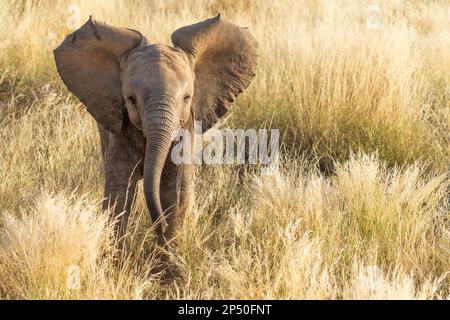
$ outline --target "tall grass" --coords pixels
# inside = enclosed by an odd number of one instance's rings
[[[158,263],[145,229],[149,227],[141,201],[132,221],[129,239],[130,252],[123,264],[114,264],[115,247],[112,241],[112,229],[106,222],[106,215],[99,213],[95,202],[60,195],[50,196],[44,193],[29,210],[3,216],[2,242],[0,248],[0,293],[6,298],[217,298],[257,299],[342,298],[390,298],[423,299],[448,297],[448,271],[450,234],[448,230],[448,205],[446,193],[450,183],[446,175],[422,178],[423,168],[415,165],[404,170],[389,169],[374,156],[353,156],[348,162],[339,165],[335,177],[330,180],[299,163],[274,176],[269,177],[250,174],[242,181],[238,173],[231,170],[204,170],[197,180],[198,193],[208,187],[211,191],[198,199],[180,231],[176,245],[169,251],[172,263],[180,272],[180,279],[173,283],[160,282],[159,275],[151,272]],[[74,289],[67,286],[69,268],[74,265],[81,269],[81,288]],[[210,188],[212,181],[219,181]]]
[[[449,298],[450,245],[449,204],[450,124],[450,4],[446,1],[377,1],[383,16],[383,27],[377,31],[365,28],[370,1],[220,1],[208,0],[186,1],[27,1],[9,0],[0,2],[0,298],[380,298]],[[172,262],[182,277],[175,283],[163,283],[154,271],[158,262],[143,198],[138,198],[127,240],[129,249],[122,265],[113,262],[117,253],[111,237],[111,228],[100,208],[103,185],[102,168],[96,124],[60,82],[53,63],[52,50],[75,25],[83,23],[89,14],[110,24],[134,28],[145,34],[151,42],[170,44],[170,34],[179,27],[220,13],[237,23],[248,26],[260,43],[260,62],[256,78],[248,90],[237,99],[228,126],[281,128],[283,153],[282,171],[273,176],[261,176],[258,171],[225,167],[198,167],[195,202],[170,253]],[[81,285],[78,290],[67,287],[68,270],[74,265],[80,268]],[[67,8],[74,3],[80,8],[81,20],[77,22]]]
[[[83,199],[75,201],[69,198],[44,194],[39,197],[32,212],[24,212],[22,216],[7,214],[3,216],[2,244],[0,248],[0,256],[2,260],[0,267],[0,291],[5,298],[46,299],[78,299],[83,298],[100,299],[141,298],[144,291],[156,285],[148,271],[152,270],[147,266],[139,267],[146,262],[151,265],[151,261],[134,261],[126,258],[124,264],[118,268],[114,263],[113,226],[108,223],[107,214],[98,214],[96,206]]]

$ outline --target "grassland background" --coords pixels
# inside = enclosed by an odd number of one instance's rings
[[[449,1],[330,1],[286,0],[282,1],[206,0],[21,1],[3,0],[0,7],[0,298],[341,298],[448,298],[450,293],[450,206],[449,202],[450,128],[450,5]],[[213,167],[197,168],[196,200],[170,253],[182,276],[179,281],[167,284],[151,271],[157,263],[150,225],[141,195],[137,202],[127,240],[129,249],[121,265],[112,262],[115,255],[110,226],[100,208],[103,185],[102,168],[96,124],[58,79],[51,51],[72,30],[70,5],[79,7],[83,23],[90,14],[110,24],[138,29],[153,43],[170,43],[170,34],[179,27],[222,13],[228,19],[250,28],[260,44],[260,60],[257,75],[249,89],[239,97],[227,126],[281,128],[283,157],[281,172],[273,176],[261,176],[255,168]],[[383,28],[369,31],[366,24],[369,4],[377,4],[382,12]],[[81,270],[81,289],[71,290],[65,282],[72,264]]]

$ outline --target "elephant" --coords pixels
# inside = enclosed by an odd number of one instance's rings
[[[255,75],[258,57],[258,43],[247,29],[226,21],[220,14],[212,18],[180,28],[171,34],[172,46],[150,43],[141,33],[133,29],[111,26],[95,20],[90,16],[87,22],[74,32],[68,35],[53,52],[57,70],[64,84],[81,102],[97,123],[100,136],[105,178],[103,209],[108,209],[115,223],[116,233],[120,239],[126,232],[128,217],[136,196],[138,180],[142,179],[145,201],[155,228],[157,242],[163,245],[173,238],[190,205],[193,192],[193,163],[176,164],[171,159],[170,154],[175,142],[172,138],[174,132],[181,128],[193,133],[194,121],[202,121],[201,131],[205,132],[229,111],[236,97],[248,87]],[[190,147],[194,148],[194,138]]]

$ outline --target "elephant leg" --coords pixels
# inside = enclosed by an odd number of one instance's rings
[[[126,232],[129,214],[135,199],[138,179],[142,176],[142,165],[135,152],[130,147],[130,143],[127,138],[110,134],[109,137],[109,144],[106,152],[105,163],[105,197],[102,208],[111,210],[112,216],[116,223],[116,234],[118,239],[121,239]]]
[[[184,216],[189,207],[191,200],[193,185],[193,171],[192,164],[185,164],[175,165],[170,158],[170,151],[162,173],[160,185],[160,194],[161,204],[169,227],[164,235],[164,241],[169,241],[174,237],[175,233],[184,219]]]
[[[162,208],[164,211],[168,225],[168,229],[164,235],[165,241],[171,240],[183,220],[185,213],[189,208],[192,191],[192,170],[191,165],[182,165],[175,168],[164,168],[168,170],[164,171],[163,172],[160,189],[160,196]]]
[[[157,234],[157,240],[159,245],[164,246],[173,239],[183,220],[186,212],[189,208],[192,192],[192,165],[181,165],[175,166],[170,160],[170,155],[162,172],[160,187],[160,196],[162,208],[168,224],[168,230],[163,234]],[[158,272],[163,272],[163,282],[169,282],[181,276],[180,271],[177,266],[172,263],[170,255],[162,251],[160,257],[162,263],[159,267]]]

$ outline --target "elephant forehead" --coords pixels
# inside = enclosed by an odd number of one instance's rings
[[[139,71],[146,67],[150,68],[168,68],[176,72],[183,73],[188,73],[192,72],[188,61],[185,55],[174,48],[163,45],[147,45],[132,53],[129,57],[127,64],[132,71]]]
[[[149,45],[141,48],[131,53],[128,58],[121,77],[124,88],[133,90],[142,89],[141,91],[150,91],[164,90],[171,94],[176,96],[187,90],[192,90],[194,78],[195,77],[185,54],[172,47],[161,45]]]

